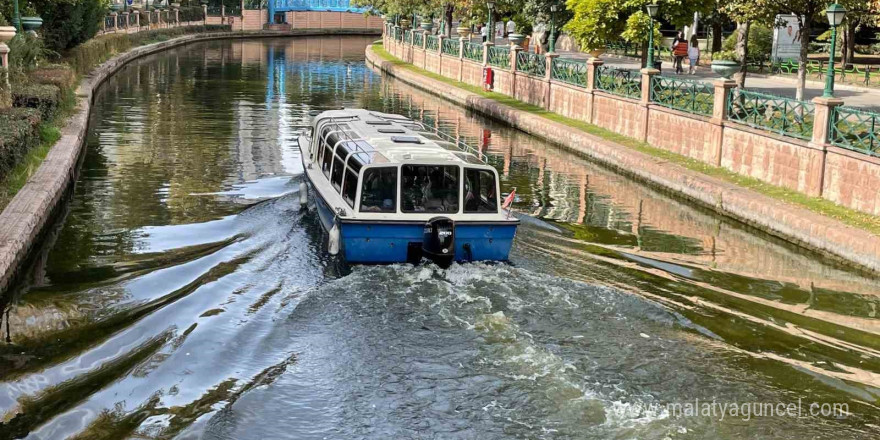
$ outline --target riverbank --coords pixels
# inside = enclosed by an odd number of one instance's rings
[[[200,41],[224,39],[285,37],[290,36],[351,35],[378,35],[379,30],[365,29],[303,29],[282,32],[272,31],[226,31],[191,34],[132,48],[105,61],[84,75],[77,88],[75,109],[67,120],[60,128],[60,137],[48,151],[39,166],[0,214],[0,224],[4,225],[0,232],[0,293],[5,292],[21,274],[22,268],[27,266],[28,256],[52,223],[57,210],[75,177],[87,133],[89,115],[95,91],[111,76],[128,63],[138,58],[172,48]]]
[[[839,208],[834,215],[847,214],[849,223],[822,214],[823,210],[836,209],[811,198],[765,184],[680,156],[622,136],[581,121],[574,120],[494,92],[484,92],[472,86],[424,70],[389,55],[378,42],[366,50],[367,63],[400,80],[474,111],[505,122],[523,131],[561,146],[618,171],[694,202],[727,217],[735,219],[778,237],[844,262],[875,272],[880,272],[880,237],[870,230],[876,226],[877,218]],[[753,190],[748,186],[761,186],[762,191]],[[851,225],[861,218],[860,228]]]

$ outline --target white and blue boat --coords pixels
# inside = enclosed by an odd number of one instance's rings
[[[461,143],[449,140],[404,116],[357,109],[323,111],[315,117],[309,132],[298,139],[306,180],[301,187],[301,200],[307,204],[310,187],[321,224],[328,233],[328,249],[331,254],[342,253],[348,263],[374,263],[419,262],[424,257],[444,266],[454,261],[507,261],[519,221],[502,207],[497,171],[486,163],[484,154]]]

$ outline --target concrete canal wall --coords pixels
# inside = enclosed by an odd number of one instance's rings
[[[529,112],[519,110],[408,69],[385,59],[368,47],[366,56],[369,63],[402,81],[455,103],[507,123],[526,132],[567,148],[638,179],[677,194],[731,218],[741,221],[778,237],[843,261],[880,273],[880,238],[864,230],[849,226],[839,221],[709,176]],[[589,95],[566,85],[498,69],[495,74],[495,90],[564,115],[589,115],[589,122],[638,139],[659,141],[660,147],[702,160],[728,161],[744,168],[757,167],[751,173],[764,176],[779,175],[781,183],[812,185],[814,189],[820,180],[817,163],[822,158],[806,144],[759,133],[748,127],[728,127],[713,121],[632,100],[595,92]],[[425,70],[475,85],[473,70],[482,70],[482,64],[417,48],[385,38],[386,50],[403,60],[412,60]],[[863,167],[874,166],[872,161],[847,152],[847,168],[858,162]],[[828,152],[829,164],[846,153]],[[841,181],[840,175],[830,181]],[[719,137],[722,130],[729,133]],[[725,152],[724,142],[730,147]]]
[[[268,31],[240,32],[216,32],[188,35],[153,44],[137,47],[116,56],[102,64],[81,81],[76,91],[77,99],[76,111],[61,130],[62,136],[52,148],[38,169],[0,214],[0,288],[0,295],[7,290],[26,262],[28,256],[53,220],[53,215],[75,178],[79,159],[84,149],[88,126],[88,120],[95,92],[108,78],[132,60],[168,49],[196,42],[221,39],[335,35],[379,35],[381,29],[365,28],[346,29],[329,28],[296,30],[284,32]]]

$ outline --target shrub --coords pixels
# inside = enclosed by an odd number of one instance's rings
[[[25,85],[15,85],[13,88],[13,107],[30,108],[38,110],[43,120],[52,120],[56,114],[58,109],[61,96],[61,91],[58,86],[45,84],[29,84]]]
[[[107,7],[104,0],[74,0],[66,1],[44,0],[35,0],[34,2],[37,10],[44,21],[42,28],[42,33],[48,47],[53,50],[61,52],[83,43],[96,35],[107,12]]]
[[[32,70],[39,64],[44,62],[51,57],[56,57],[57,53],[46,48],[42,39],[26,34],[18,34],[8,43],[10,50],[9,56],[11,68],[19,73]]]
[[[72,69],[67,64],[43,64],[38,68],[28,73],[28,76],[31,81],[40,84],[51,84],[56,86],[63,90],[68,89],[73,89],[76,82],[76,77]]]
[[[748,43],[748,57],[749,61],[769,59],[772,51],[773,30],[768,27],[760,25],[752,25],[749,30]],[[723,50],[728,51],[735,51],[736,47],[737,33],[735,32],[726,38],[723,44]]]
[[[39,144],[40,140],[38,126],[41,120],[38,110],[26,108],[11,108],[0,111],[0,179],[4,179],[26,153],[32,148]]]
[[[204,12],[201,6],[194,6],[192,7],[182,7],[179,12],[179,18],[181,22],[202,21],[204,20]]]
[[[736,53],[734,51],[726,50],[722,50],[712,54],[712,61],[738,61]]]

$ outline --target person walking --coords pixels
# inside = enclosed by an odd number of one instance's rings
[[[482,41],[485,43],[487,41],[487,37],[488,27],[486,26],[481,25],[480,29],[480,33],[482,38]]]
[[[686,39],[684,39],[683,34],[679,33],[674,42],[672,50],[674,59],[675,74],[683,74],[683,60],[688,54],[688,43]]]
[[[699,42],[695,33],[691,38],[687,53],[689,60],[689,68],[688,73],[692,75],[696,74],[696,68],[698,64],[700,55]]]

